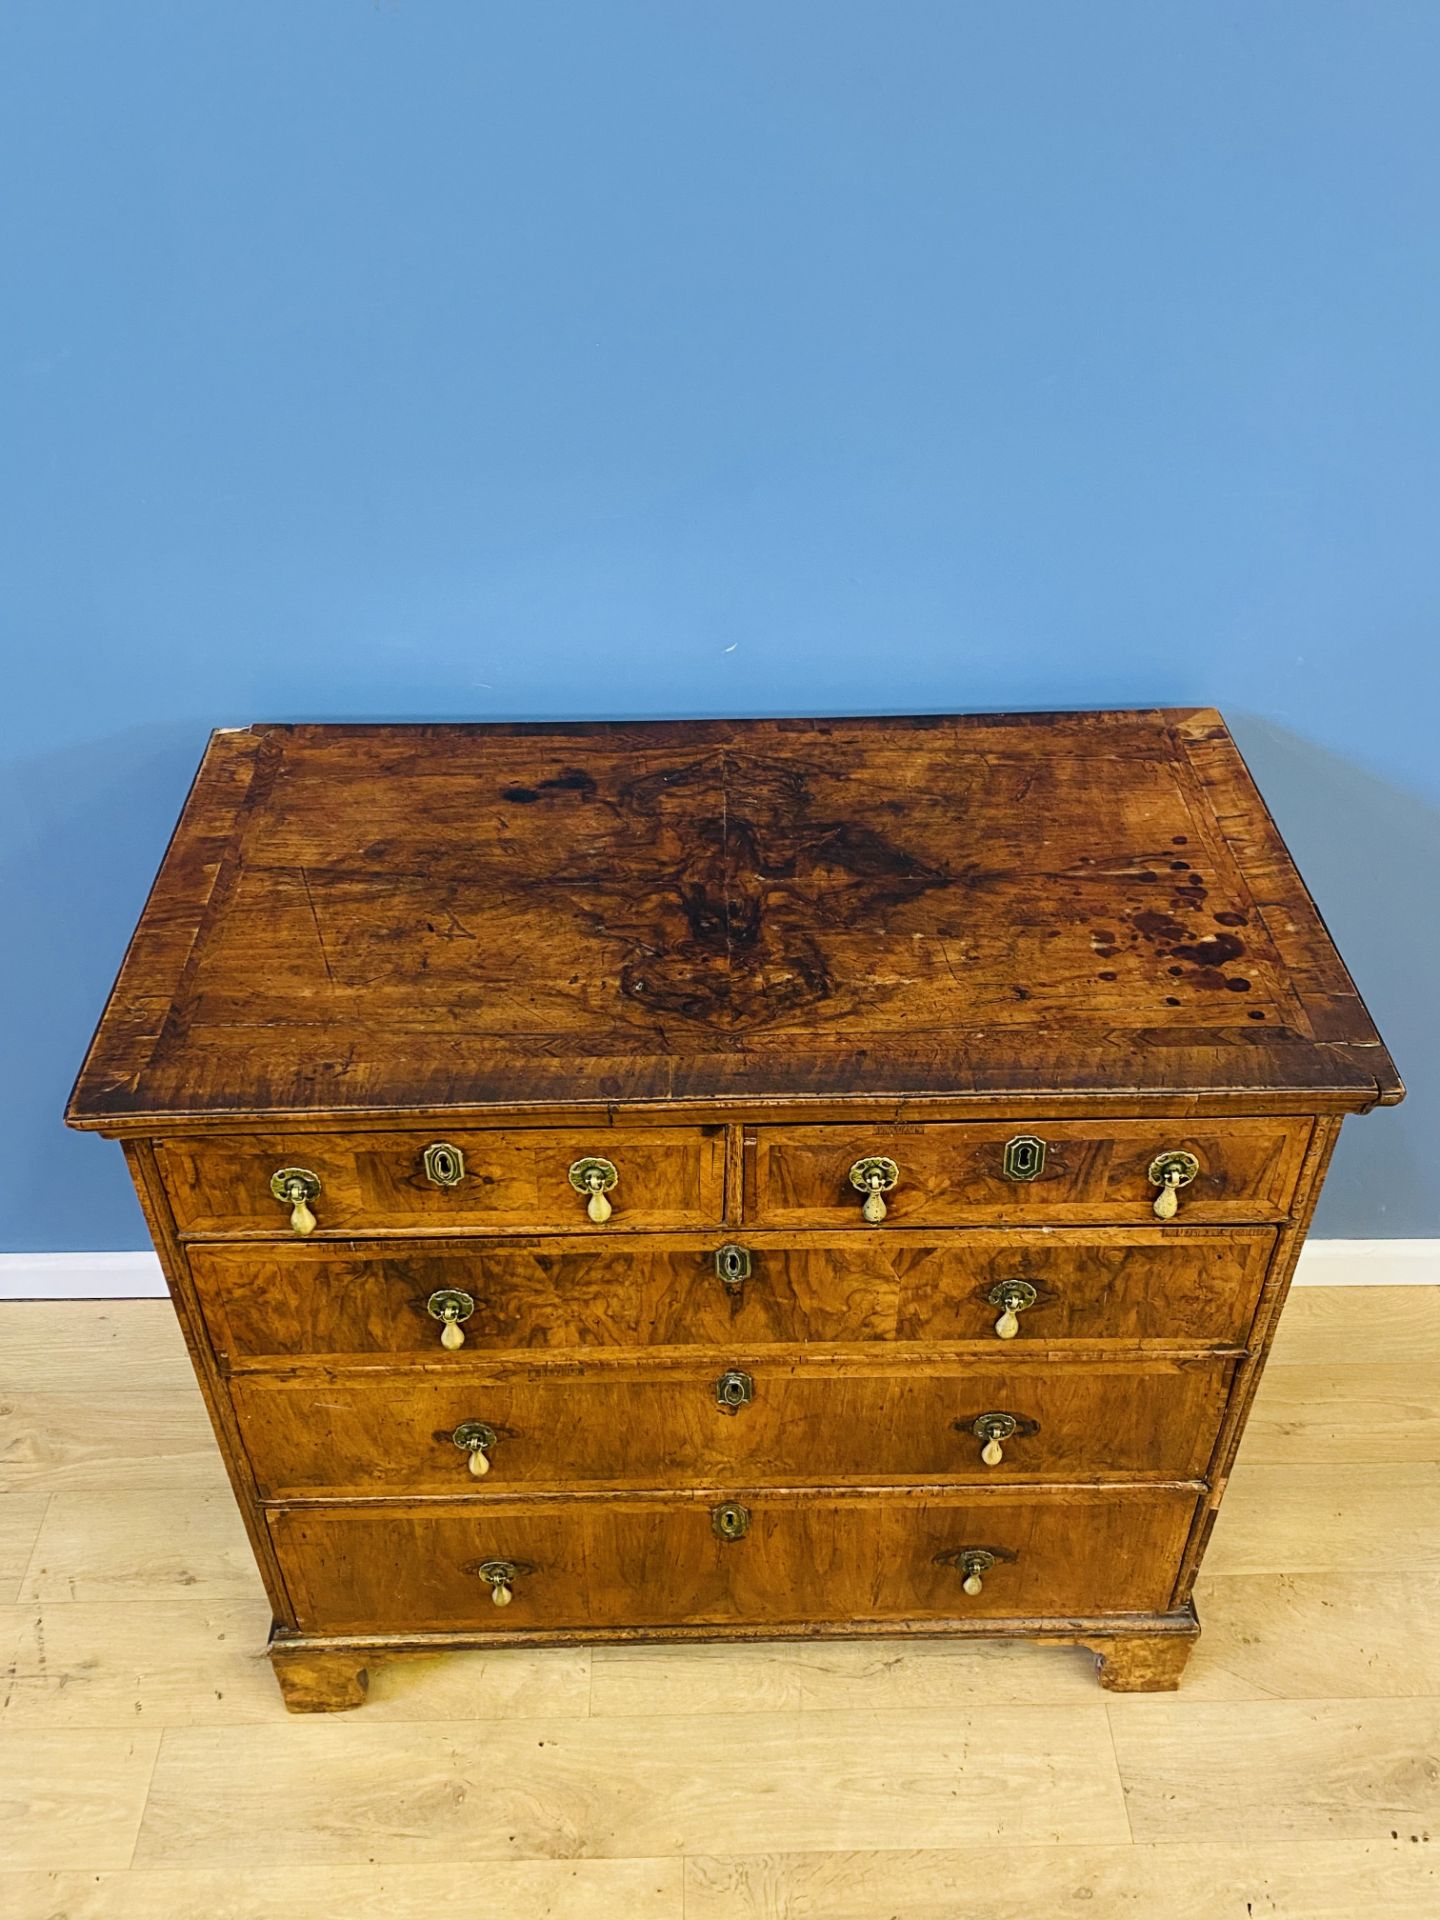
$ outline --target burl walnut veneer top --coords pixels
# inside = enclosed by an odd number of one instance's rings
[[[262,726],[213,736],[71,1101],[72,1123],[121,1133],[248,1114],[363,1115],[475,1109],[925,1097],[948,1100],[1293,1098],[1297,1111],[1360,1108],[1402,1096],[1397,1075],[1218,714],[1186,710],[1045,715],[516,726]]]

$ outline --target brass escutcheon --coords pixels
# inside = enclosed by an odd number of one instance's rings
[[[1168,1150],[1156,1156],[1149,1165],[1148,1177],[1152,1185],[1160,1189],[1153,1204],[1153,1212],[1158,1219],[1167,1220],[1174,1218],[1178,1210],[1178,1190],[1192,1182],[1200,1170],[1200,1163],[1195,1155],[1185,1150]]]
[[[737,1369],[729,1369],[716,1380],[714,1390],[717,1403],[722,1411],[733,1413],[752,1402],[754,1395],[754,1381],[750,1373]]]
[[[749,1509],[740,1502],[725,1502],[713,1508],[711,1513],[712,1527],[717,1536],[726,1541],[736,1541],[743,1537],[749,1529],[751,1515]]]
[[[465,1172],[464,1156],[462,1150],[447,1142],[435,1142],[425,1148],[422,1158],[425,1174],[431,1183],[442,1188],[453,1188],[463,1180]]]
[[[618,1170],[612,1162],[602,1157],[586,1156],[572,1163],[568,1171],[569,1182],[576,1191],[587,1196],[587,1213],[592,1222],[603,1225],[614,1211],[606,1195],[618,1184]]]
[[[1014,1182],[1028,1182],[1038,1178],[1043,1171],[1047,1149],[1044,1141],[1035,1136],[1019,1135],[1008,1141],[1003,1152],[1002,1166],[1005,1177]]]
[[[849,1170],[848,1178],[852,1187],[866,1195],[861,1214],[869,1224],[878,1224],[886,1217],[887,1209],[883,1194],[893,1189],[899,1180],[899,1169],[894,1161],[884,1156],[866,1156],[856,1161]]]
[[[736,1243],[727,1243],[715,1251],[714,1258],[715,1271],[723,1286],[731,1293],[738,1293],[752,1274],[752,1257],[748,1249]]]
[[[1015,1338],[1019,1330],[1018,1314],[1034,1306],[1038,1297],[1036,1288],[1029,1282],[1021,1279],[997,1283],[987,1294],[988,1303],[1001,1309],[994,1328],[996,1337],[1007,1340]]]
[[[291,1207],[290,1225],[298,1235],[307,1236],[313,1232],[317,1223],[310,1204],[321,1193],[321,1183],[317,1175],[308,1169],[296,1167],[285,1167],[276,1171],[270,1178],[270,1190],[275,1198]]]

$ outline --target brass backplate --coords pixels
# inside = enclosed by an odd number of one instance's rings
[[[608,1192],[618,1184],[618,1170],[612,1162],[602,1157],[587,1156],[573,1162],[568,1171],[569,1182],[576,1191],[583,1193]]]
[[[441,1289],[429,1295],[426,1305],[428,1314],[437,1321],[464,1321],[469,1319],[475,1311],[475,1302],[472,1296],[462,1290],[452,1289]]]
[[[1197,1157],[1188,1151],[1176,1149],[1164,1152],[1156,1156],[1149,1165],[1148,1176],[1150,1183],[1158,1187],[1169,1185],[1176,1187],[1185,1187],[1194,1180],[1200,1169],[1200,1163]]]
[[[1033,1284],[1022,1278],[997,1283],[987,1292],[986,1299],[991,1305],[1014,1312],[1024,1311],[1036,1304],[1038,1293]]]
[[[315,1173],[305,1168],[285,1167],[278,1170],[271,1176],[270,1187],[273,1196],[278,1200],[291,1203],[301,1197],[308,1201],[317,1198],[321,1191],[321,1181]]]

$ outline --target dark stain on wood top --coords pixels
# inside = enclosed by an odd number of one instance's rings
[[[71,1100],[71,1124],[124,1133],[212,1115],[352,1115],[656,1102],[733,1109],[768,1100],[1231,1097],[1295,1095],[1297,1111],[1394,1103],[1404,1090],[1218,714],[1181,710],[1005,716],[478,726],[264,726],[214,735]]]

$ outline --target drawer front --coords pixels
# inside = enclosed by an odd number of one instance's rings
[[[1026,1363],[863,1365],[848,1361],[782,1358],[761,1352],[667,1365],[493,1367],[457,1374],[409,1373],[326,1379],[257,1373],[236,1378],[233,1404],[265,1499],[472,1494],[503,1497],[507,1489],[825,1484],[974,1480],[988,1483],[1107,1478],[1184,1479],[1204,1472],[1227,1396],[1231,1368],[1222,1362]]]
[[[722,1128],[591,1129],[580,1130],[520,1129],[253,1135],[172,1139],[160,1145],[157,1157],[177,1223],[183,1233],[283,1237],[291,1234],[291,1205],[272,1193],[272,1177],[285,1168],[314,1175],[319,1189],[308,1200],[318,1234],[508,1230],[576,1232],[597,1239],[624,1229],[682,1229],[720,1222],[724,1212],[724,1137]],[[587,1195],[571,1184],[570,1169],[589,1159],[607,1161],[619,1177],[603,1196],[611,1217],[601,1225],[590,1219]],[[452,1150],[449,1158],[427,1160],[427,1151],[439,1143]]]
[[[717,1268],[718,1234],[655,1241],[629,1237],[579,1244],[567,1237],[523,1242],[327,1243],[192,1246],[188,1257],[214,1345],[227,1365],[298,1357],[394,1354],[463,1363],[486,1351],[909,1341],[997,1342],[1002,1327],[1019,1349],[1040,1342],[1123,1342],[1182,1347],[1244,1344],[1275,1237],[1272,1228],[1202,1229],[1154,1226],[1140,1229],[983,1230],[943,1233],[740,1237],[743,1262],[726,1255]],[[462,1295],[464,1345],[447,1355],[429,1303],[445,1295]]]
[[[746,1511],[742,1538],[721,1538],[718,1499],[620,1499],[543,1503],[287,1509],[267,1516],[302,1632],[335,1634],[727,1626],[815,1622],[1069,1618],[1165,1610],[1197,1497],[1188,1489],[1128,1488],[1036,1493],[829,1496],[736,1491],[725,1498]],[[976,1550],[995,1556],[976,1593],[964,1592],[961,1556]],[[513,1566],[510,1605],[496,1606],[485,1574]]]
[[[879,1194],[884,1226],[903,1227],[948,1224],[1023,1224],[1048,1218],[1075,1223],[1153,1224],[1161,1188],[1151,1181],[1151,1167],[1164,1153],[1187,1153],[1199,1164],[1190,1181],[1174,1190],[1177,1223],[1271,1222],[1286,1217],[1312,1124],[1309,1120],[1249,1119],[1202,1124],[1159,1119],[1038,1123],[760,1127],[748,1146],[747,1222],[764,1228],[849,1225],[864,1231],[867,1194],[852,1182],[852,1171],[868,1160],[887,1163],[880,1176],[896,1182]]]

